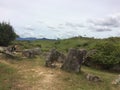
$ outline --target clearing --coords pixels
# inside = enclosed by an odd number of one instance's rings
[[[0,90],[119,90],[120,88],[120,86],[118,85],[112,85],[111,82],[119,75],[117,74],[111,73],[94,69],[93,69],[86,67],[83,66],[82,69],[82,73],[77,74],[71,73],[66,72],[61,70],[59,67],[55,68],[46,68],[44,65],[44,59],[37,57],[38,58],[31,59],[13,60],[1,58],[0,61],[0,73],[2,73],[0,76],[0,81],[1,87],[0,85]],[[95,82],[87,81],[86,79],[83,72],[87,73],[91,73],[99,76],[102,77],[103,81],[104,82],[93,83]],[[3,78],[4,77],[6,78]]]

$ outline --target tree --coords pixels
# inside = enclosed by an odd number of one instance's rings
[[[13,27],[8,23],[3,22],[1,23],[0,24],[0,46],[5,46],[9,45],[12,41],[16,39],[17,36],[18,38],[18,36],[14,31]]]

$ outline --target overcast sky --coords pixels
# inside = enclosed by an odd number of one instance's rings
[[[120,0],[0,0],[0,22],[4,21],[9,22],[10,22],[12,26],[13,26],[16,33],[22,37],[33,37],[40,38],[44,37],[53,39],[60,38],[67,38],[77,36],[83,36],[99,38],[104,38],[114,36],[120,36]]]

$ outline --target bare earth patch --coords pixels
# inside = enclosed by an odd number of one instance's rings
[[[49,68],[47,68],[43,66],[37,66],[29,67],[30,65],[28,67],[28,64],[22,63],[22,65],[20,64],[13,64],[8,61],[2,60],[0,60],[0,62],[8,65],[17,69],[18,70],[18,74],[21,76],[19,81],[17,82],[16,83],[16,87],[12,87],[14,88],[11,90],[17,90],[15,89],[24,90],[55,90],[60,87],[57,87],[57,83],[55,82],[58,82],[57,78],[55,77],[59,76],[60,72],[58,71],[57,73],[56,70]]]
[[[3,60],[1,58],[0,63],[3,63],[16,69],[17,69],[17,72],[20,77],[15,83],[15,87],[11,87],[13,88],[9,90],[101,90],[101,86],[104,86],[110,84],[108,83],[92,83],[87,81],[82,75],[72,74],[68,73],[63,71],[58,68],[46,68],[43,64],[43,62],[41,65],[40,61],[36,60],[32,61],[28,60],[19,61],[15,61]],[[108,76],[107,75],[111,76],[109,78],[104,76],[106,79],[107,80],[113,76],[117,76],[116,75],[105,73],[94,71],[101,74],[102,76],[104,75]],[[112,86],[114,87],[104,87],[104,89],[102,90],[116,90],[116,87]],[[85,72],[89,72],[89,68],[84,70]],[[87,69],[88,71],[86,71]],[[119,88],[118,86],[117,88]],[[91,73],[91,70],[90,71]]]
[[[56,90],[56,85],[57,87],[56,83],[57,84],[56,82],[58,82],[58,79],[56,77],[60,74],[55,74],[55,71],[51,69],[47,68],[43,67],[45,68],[41,67],[37,67],[33,69],[31,69],[20,71],[21,75],[22,73],[23,75],[24,80],[22,81],[26,81],[24,82],[29,84],[27,87],[25,86],[27,89],[24,90],[30,89],[28,90]],[[28,82],[29,81],[31,82]]]

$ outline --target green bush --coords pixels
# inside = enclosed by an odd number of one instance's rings
[[[2,46],[6,46],[10,44],[10,42],[16,39],[16,37],[18,37],[14,31],[12,26],[10,24],[6,23],[2,22],[4,23],[0,23],[0,45]]]
[[[120,46],[118,46],[115,44],[111,42],[103,42],[105,43],[100,43],[96,44],[95,48],[97,49],[97,53],[96,54],[92,56],[92,61],[95,63],[99,64],[103,66],[103,68],[108,68],[106,69],[110,68],[115,65],[120,64]]]

